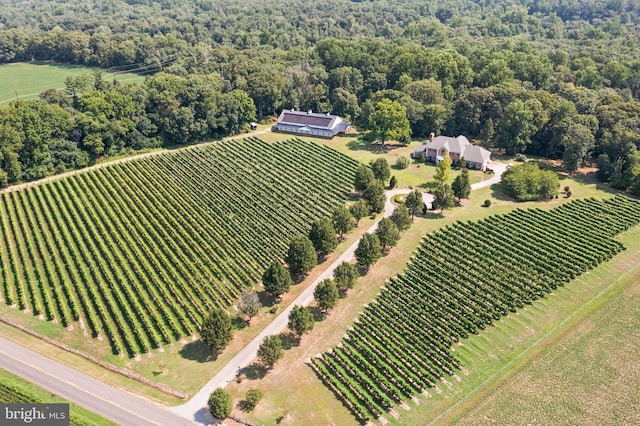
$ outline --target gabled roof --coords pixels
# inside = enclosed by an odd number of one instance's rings
[[[416,153],[423,152],[427,149],[438,150],[445,148],[449,153],[454,153],[463,154],[467,146],[471,145],[467,138],[462,135],[456,137],[440,136],[436,137],[432,142],[420,144],[414,151]]]
[[[468,162],[479,163],[477,164],[482,164],[490,160],[490,151],[487,150],[479,146],[471,145],[465,149],[463,155],[464,159]]]
[[[348,128],[348,124],[339,116],[328,114],[315,113],[310,111],[306,112],[302,111],[288,110],[284,109],[281,113],[278,119],[278,124],[291,125],[296,126],[330,130],[336,132],[343,132]]]

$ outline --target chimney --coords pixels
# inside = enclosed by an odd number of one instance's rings
[[[432,131],[430,134],[430,141],[433,142],[435,135]]]

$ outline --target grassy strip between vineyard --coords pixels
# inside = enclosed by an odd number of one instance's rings
[[[67,401],[62,398],[0,368],[0,402],[5,403],[63,403]],[[116,424],[71,402],[70,405],[70,426],[110,426]]]

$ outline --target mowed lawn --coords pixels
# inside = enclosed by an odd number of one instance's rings
[[[87,67],[51,63],[47,62],[29,62],[0,65],[0,105],[5,104],[17,96],[21,99],[35,98],[40,93],[48,89],[64,89],[65,81],[68,76],[75,76],[83,74],[92,75],[95,69]],[[131,81],[142,82],[146,77],[130,73],[115,74],[115,79],[121,83]],[[103,69],[105,81],[112,81],[114,77],[113,73]]]

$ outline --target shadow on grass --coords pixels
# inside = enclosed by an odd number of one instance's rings
[[[203,363],[208,361],[217,359],[218,354],[212,352],[206,344],[200,340],[195,340],[197,341],[190,342],[185,345],[180,349],[179,354],[185,359],[196,361],[200,363]]]
[[[239,330],[243,329],[248,326],[248,323],[243,316],[237,316],[231,320],[233,330]]]
[[[292,332],[284,332],[279,335],[282,343],[282,348],[285,350],[289,350],[300,345],[300,339]]]
[[[266,367],[261,364],[257,363],[253,363],[241,369],[240,368],[238,375],[243,376],[249,380],[258,380],[263,379],[266,375],[268,371]]]
[[[265,291],[261,291],[257,293],[260,303],[263,307],[272,307],[277,304],[278,300],[278,298],[277,297],[270,294]]]
[[[326,316],[325,312],[317,306],[309,306],[308,308],[311,313],[313,317],[315,322],[319,322],[325,320]]]

